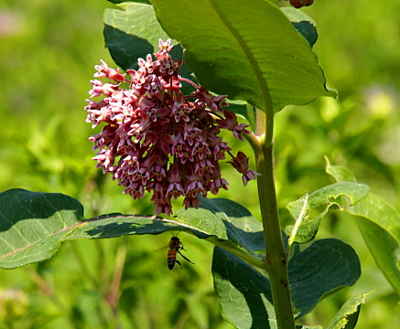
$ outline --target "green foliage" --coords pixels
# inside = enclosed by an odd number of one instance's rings
[[[144,58],[149,54],[153,54],[157,49],[159,38],[166,40],[169,38],[157,21],[155,16],[153,7],[149,5],[137,3],[124,3],[119,5],[123,10],[108,8],[104,14],[104,32],[106,46],[109,50],[112,57],[116,64],[125,70],[132,69],[137,69],[137,58]],[[174,59],[181,59],[182,54],[177,58],[174,55]],[[176,45],[177,41],[172,41],[172,44]]]
[[[154,13],[154,9],[151,5],[139,3],[125,4],[119,6],[124,10],[114,9],[106,9],[104,16],[104,32],[105,42],[115,63],[125,70],[132,69],[137,69],[137,58],[144,58],[158,50],[158,43],[159,39],[166,40],[170,38],[160,26]],[[229,100],[230,106],[230,110],[243,116],[249,118],[249,114],[246,109],[245,102],[233,101]],[[177,41],[171,40],[171,45],[176,45],[171,53],[175,61],[183,58],[183,52]],[[180,75],[192,81],[197,82],[193,74],[184,61],[183,65],[180,69]],[[192,93],[194,90],[193,86],[183,82],[182,92],[187,95]],[[146,26],[145,30],[142,26]],[[125,45],[129,45],[127,49]]]
[[[237,328],[276,328],[276,320],[269,283],[265,276],[234,255],[219,248],[214,247],[212,271],[214,280],[214,287],[219,299],[223,317]]]
[[[289,264],[290,289],[293,297],[292,301],[297,313],[297,318],[302,317],[313,309],[320,299],[341,288],[353,285],[362,273],[357,255],[351,247],[336,239],[325,239],[317,241],[302,252],[296,252]],[[270,287],[269,280],[258,271],[232,254],[215,246],[214,250],[212,271],[213,273],[215,290],[219,299],[223,316],[226,320],[232,323],[238,328],[267,328],[266,322],[269,328],[277,328],[275,314]]]
[[[0,247],[0,266],[9,269],[50,258],[59,248],[62,241],[74,239],[90,239],[120,237],[126,235],[159,234],[169,230],[188,232],[224,248],[261,267],[263,262],[254,256],[255,250],[262,250],[264,246],[263,242],[262,225],[243,207],[229,200],[223,199],[203,199],[201,209],[190,209],[186,211],[178,211],[174,219],[141,216],[114,214],[105,215],[83,221],[83,207],[77,200],[61,194],[35,193],[19,189],[15,189],[0,194],[0,214],[4,219],[1,237],[2,243]],[[25,205],[23,211],[19,211],[21,205]]]
[[[277,8],[266,1],[257,0],[250,3],[239,1],[216,1],[211,5],[205,2],[197,3],[194,11],[188,0],[174,2],[174,7],[163,1],[153,1],[157,16],[163,28],[170,36],[179,41],[186,50],[185,57],[186,63],[196,74],[197,79],[204,87],[220,94],[228,94],[230,98],[246,100],[251,104],[265,111],[271,101],[276,112],[289,104],[306,104],[321,96],[334,95],[336,94],[325,89],[325,77],[307,43],[293,28],[286,16]],[[201,20],[195,19],[201,15]],[[209,47],[203,48],[204,43]],[[191,24],[187,25],[188,20]]]
[[[353,248],[337,239],[322,239],[316,241],[303,251],[295,253],[289,263],[289,273],[290,285],[293,296],[293,304],[297,312],[296,318],[302,317],[311,311],[317,304],[322,299],[343,287],[353,285],[359,278],[361,274],[361,268],[358,257]]]
[[[2,243],[0,251],[0,266],[4,268],[11,269],[34,262],[46,260],[54,255],[60,246],[60,240],[70,233],[70,229],[74,227],[83,216],[83,208],[78,201],[65,195],[58,194],[33,193],[20,189],[13,189],[0,194],[0,212],[2,219],[0,227],[1,232]]]
[[[302,11],[298,10],[291,7],[283,7],[282,10],[292,23],[293,27],[307,40],[312,48],[316,42],[318,38],[318,34],[315,21],[309,16]]]
[[[325,78],[315,56],[310,50],[306,41],[295,31],[286,17],[279,9],[264,1],[252,1],[249,5],[239,1],[231,2],[226,6],[222,3],[215,7],[202,3],[197,3],[194,10],[190,2],[174,2],[173,6],[164,1],[153,1],[158,19],[169,36],[179,41],[185,49],[185,62],[196,73],[196,77],[202,86],[220,94],[228,94],[231,99],[245,100],[261,109],[266,110],[267,105],[266,100],[271,101],[275,110],[278,111],[288,104],[306,104],[323,95],[335,95],[335,93],[325,89]],[[152,48],[150,41],[157,38],[159,29],[154,20],[150,19],[150,29],[145,31],[150,35],[143,35],[142,31],[135,32],[130,21],[137,21],[150,16],[152,10],[141,4],[127,3],[122,8],[126,10],[125,14],[114,11],[106,13],[106,41],[119,33],[120,40],[137,42],[137,47],[148,50]],[[127,62],[121,64],[121,60],[132,62],[129,58],[125,58],[123,54],[117,59],[122,67],[130,66]],[[138,40],[147,36],[147,46],[143,46],[143,40]],[[107,25],[112,25],[114,29],[109,29]],[[251,37],[246,31],[252,31]],[[203,19],[197,20],[199,14]],[[276,33],[267,33],[272,30]],[[208,47],[202,48],[205,43]],[[249,15],[243,18],[243,14]],[[208,28],[204,29],[205,23]],[[188,20],[191,24],[187,25]]]
[[[88,83],[99,57],[111,64],[101,38],[101,13],[106,3],[83,1],[78,6],[69,2],[13,1],[5,13],[13,18],[6,31],[1,30],[2,45],[0,73],[7,78],[0,95],[0,117],[4,123],[0,132],[2,162],[0,184],[3,191],[18,186],[34,191],[61,192],[81,200],[89,217],[120,211],[126,213],[150,213],[149,200],[133,205],[113,183],[95,173],[90,143],[82,144],[92,132],[84,122],[83,99],[87,97]],[[322,100],[303,108],[288,108],[278,114],[275,136],[279,204],[284,224],[292,221],[284,206],[308,191],[313,191],[331,183],[323,171],[322,157],[327,154],[332,162],[345,165],[353,170],[359,181],[368,184],[381,199],[372,201],[388,210],[385,215],[373,207],[365,208],[377,215],[367,219],[362,214],[357,221],[364,232],[375,232],[374,239],[368,242],[372,250],[377,250],[380,244],[393,251],[398,245],[397,235],[388,231],[385,223],[374,222],[375,218],[397,218],[386,215],[395,209],[386,204],[391,203],[398,209],[396,187],[399,183],[398,136],[396,132],[399,119],[396,100],[399,84],[397,73],[399,49],[394,41],[397,37],[397,2],[390,0],[384,3],[370,0],[317,2],[304,10],[318,21],[320,38],[315,47],[331,85],[340,90],[341,99],[337,101]],[[220,320],[208,277],[211,246],[184,234],[185,247],[196,266],[187,266],[181,271],[169,272],[165,265],[165,252],[152,252],[166,245],[171,234],[155,236],[136,236],[132,239],[88,240],[65,242],[56,258],[37,264],[31,264],[12,271],[0,271],[2,301],[0,305],[2,327],[35,328],[115,328],[115,320],[123,327],[140,328],[233,328]],[[372,258],[368,254],[352,218],[344,212],[329,211],[321,222],[318,237],[341,237],[356,249],[363,265],[363,276],[355,286],[325,299],[312,313],[303,318],[304,324],[321,323],[326,328],[340,306],[350,297],[375,286],[376,291],[364,306],[356,328],[398,328],[398,298],[377,270]],[[127,249],[117,315],[105,300],[123,243]],[[255,185],[250,183],[245,193],[237,182],[228,179],[231,184],[226,196],[245,205],[259,218],[257,205],[254,201]],[[374,257],[379,261],[397,271],[393,256],[388,253]]]
[[[307,243],[314,239],[317,233],[322,217],[326,215],[331,206],[335,206],[342,209],[356,204],[367,196],[369,192],[369,187],[364,184],[359,184],[347,181],[326,186],[318,190],[306,195],[295,201],[289,203],[287,207],[293,218],[297,219],[295,226],[288,226],[286,229],[286,233],[290,236],[289,240],[289,244],[295,243]],[[307,214],[307,211],[324,205],[324,209],[316,218],[306,218]],[[350,199],[350,205],[342,206],[334,200],[345,195]]]
[[[259,267],[264,263],[255,256],[255,251],[264,249],[261,224],[253,218],[245,208],[231,201],[224,199],[203,199],[201,208],[178,212],[174,219],[112,214],[82,222],[83,208],[77,201],[64,195],[36,193],[16,189],[4,193],[0,196],[1,214],[11,229],[2,228],[6,233],[0,238],[3,242],[1,249],[1,267],[10,269],[36,261],[42,261],[52,256],[58,249],[62,241],[73,239],[86,239],[107,238],[128,235],[159,234],[168,230],[185,231],[207,240],[228,251],[223,253],[218,248],[214,250],[213,270],[215,278],[223,277],[225,281],[229,278],[231,287],[239,286],[248,280],[254,283],[253,289],[260,295],[267,294],[266,298],[270,300],[268,280],[246,263],[234,256],[235,254]],[[289,264],[289,276],[294,305],[298,313],[297,317],[302,317],[313,309],[320,299],[339,288],[352,285],[360,275],[360,266],[358,258],[353,249],[339,240],[328,239],[317,241],[303,252],[295,252]],[[264,304],[267,313],[265,317],[260,316],[264,311],[259,312],[248,301],[254,301],[254,291],[248,295],[246,291],[251,288],[244,284],[244,291],[239,289],[246,299],[241,302],[249,305],[247,322],[267,320],[272,321],[274,317],[273,304]],[[235,324],[239,329],[244,327],[231,318],[231,312],[242,321],[245,314],[228,311],[233,299],[236,306],[240,297],[233,297],[226,303],[221,295],[221,308],[226,309],[224,317]],[[215,283],[217,293],[232,295],[233,292],[225,291],[217,279]],[[18,211],[20,205],[27,205],[24,212]],[[22,244],[11,245],[19,240]],[[256,283],[262,278],[263,285]],[[20,241],[19,236],[24,236],[24,240]]]
[[[350,210],[351,214],[361,217],[356,220],[366,243],[377,263],[399,296],[400,298],[400,257],[399,253],[400,247],[400,214],[389,204],[374,194],[369,194],[366,199],[358,204]],[[350,171],[343,167],[337,166],[331,166],[328,161],[327,172],[333,176],[337,181],[341,181],[349,179],[355,181],[354,176]]]

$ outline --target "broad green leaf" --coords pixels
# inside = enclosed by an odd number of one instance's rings
[[[225,320],[233,324],[237,329],[261,329],[276,328],[275,312],[273,306],[269,280],[264,276],[239,258],[228,252],[216,246],[213,254],[212,271],[214,282],[214,286],[221,308],[222,315]]]
[[[217,199],[204,199],[202,208],[178,212],[174,218],[164,218],[152,216],[142,216],[115,214],[106,215],[95,218],[83,220],[83,207],[77,200],[61,194],[38,193],[15,189],[0,194],[0,213],[2,220],[0,224],[0,267],[8,269],[51,258],[58,250],[62,241],[74,239],[91,239],[119,237],[125,235],[159,234],[169,230],[186,232],[207,240],[228,250],[257,266],[262,266],[262,260],[256,256],[256,251],[264,248],[262,226],[245,208],[229,200]]]
[[[318,38],[318,34],[315,21],[312,18],[302,11],[291,7],[284,7],[280,9],[288,16],[288,17],[295,29],[307,40],[311,47],[315,44]]]
[[[211,223],[219,223],[223,224],[222,229],[224,233],[217,236],[220,238],[224,237],[226,239],[250,252],[254,252],[265,248],[262,224],[254,218],[246,208],[230,200],[219,198],[212,199],[202,198],[200,209],[197,210],[192,208],[186,210],[181,210],[177,212],[177,218],[184,221],[194,227],[201,228],[205,223],[207,226]],[[198,216],[201,212],[205,213],[208,215]],[[210,219],[205,220],[209,215]]]
[[[372,291],[366,293],[352,297],[345,303],[331,322],[327,328],[328,329],[352,329],[356,326],[360,312],[361,306],[365,301],[367,295],[371,293]]]
[[[131,215],[120,215],[122,214],[104,216],[84,222],[85,226],[73,232],[67,239],[98,238],[107,238],[116,237],[128,234],[157,234],[165,232],[167,230],[179,230],[191,233],[202,239],[206,239],[216,244],[225,244],[228,246],[240,248],[250,253],[253,253],[264,248],[262,228],[262,224],[252,217],[248,210],[235,202],[225,199],[212,199],[202,198],[201,204],[199,209],[190,208],[187,210],[178,210],[173,218],[139,217]]]
[[[398,295],[400,296],[400,216],[394,207],[374,194],[370,193],[366,198],[356,205],[347,210],[352,214],[358,216],[356,220],[364,239],[376,262]],[[340,166],[332,166],[328,161],[326,171],[336,179],[336,181],[340,182],[351,177],[355,180],[354,176],[347,168]]]
[[[145,58],[148,54],[152,54],[158,50],[158,45],[159,39],[167,40],[169,37],[163,30],[157,20],[152,6],[144,3],[134,3],[139,1],[128,3],[124,3],[118,6],[123,10],[117,9],[106,9],[104,15],[104,35],[106,45],[112,57],[116,64],[126,71],[129,69],[137,69],[137,62],[138,58]],[[245,101],[241,103],[228,100],[229,105],[228,110],[248,118]],[[171,40],[171,44],[175,46],[171,52],[171,56],[175,60],[183,59],[183,52],[181,47],[175,40]],[[197,83],[193,73],[184,63],[179,71],[180,75]],[[181,91],[185,94],[190,94],[194,91],[194,87],[184,82]]]
[[[308,248],[301,252],[295,253],[289,264],[289,275],[290,289],[292,293],[292,301],[297,313],[295,317],[300,318],[312,310],[320,300],[341,288],[354,284],[360,276],[361,272],[359,259],[354,250],[348,245],[337,239],[326,239],[316,241]],[[212,268],[215,290],[219,299],[223,317],[238,328],[276,328],[275,315],[273,305],[269,280],[258,271],[229,252],[216,247],[214,251]]]
[[[120,236],[128,234],[159,234],[169,230],[182,231],[193,234],[199,238],[204,239],[233,253],[257,266],[263,266],[262,260],[257,257],[256,252],[264,249],[262,224],[252,217],[249,211],[240,205],[232,201],[225,199],[213,199],[201,198],[201,204],[199,209],[190,208],[187,210],[179,210],[172,219],[166,218],[144,217],[130,216],[124,215],[103,217],[98,219],[86,221],[83,227],[70,234],[67,239],[98,238],[107,238]]]
[[[106,45],[113,59],[118,66],[125,70],[138,68],[137,62],[138,58],[144,58],[148,55],[158,51],[158,45],[160,37],[165,41],[170,38],[163,30],[157,20],[152,6],[148,4],[131,2],[119,4],[119,7],[123,10],[117,9],[106,9],[104,15],[104,35]],[[183,58],[183,50],[175,40],[171,40],[171,44],[176,46],[171,50],[171,55],[175,61]],[[192,73],[184,63],[179,71],[180,75],[195,82],[196,81]],[[183,94],[191,94],[194,90],[193,86],[185,82],[181,85]]]
[[[310,208],[314,208],[320,206],[329,204],[333,204],[340,208],[342,208],[339,202],[333,200],[337,199],[341,196],[347,196],[350,200],[350,204],[354,205],[363,199],[368,195],[370,189],[367,185],[350,182],[341,182],[335,184],[329,185],[319,189],[309,194],[308,204]]]
[[[365,215],[365,213],[351,212],[355,215],[360,216],[356,220],[363,237],[377,264],[400,298],[400,246],[399,239],[390,234],[388,231],[375,221],[369,220],[374,214],[370,217]],[[381,199],[373,195],[371,197],[371,201],[370,205],[376,205]],[[386,204],[387,209],[392,209],[390,205]],[[383,209],[379,212],[387,213],[385,209]],[[400,216],[396,218],[400,220]]]
[[[367,185],[350,182],[340,182],[322,188],[307,195],[307,202],[306,207],[308,211],[324,205],[324,210],[319,215],[314,218],[308,218],[306,217],[300,218],[301,222],[299,226],[287,226],[286,231],[290,239],[297,243],[306,243],[315,238],[322,218],[328,211],[331,206],[335,206],[342,210],[351,205],[355,205],[367,196],[369,192],[369,188]],[[303,208],[306,197],[304,196],[299,199],[288,204],[287,208],[294,219],[298,219]],[[337,200],[340,196],[345,196],[349,199],[349,203],[344,206]]]
[[[310,312],[317,304],[321,300],[341,288],[353,285],[359,278],[361,274],[361,267],[359,259],[356,253],[352,247],[337,239],[322,239],[316,241],[309,247],[303,251],[295,253],[289,263],[289,281],[293,304],[297,312],[296,318],[300,318]]]
[[[63,194],[54,194],[35,192],[31,192],[21,189],[13,189],[0,194],[0,267],[8,269],[15,268],[29,263],[41,261],[50,258],[58,251],[61,241],[71,233],[83,219],[83,206],[76,200]]]
[[[118,6],[123,9],[106,9],[104,15],[104,34],[106,46],[109,50],[112,57],[116,63],[118,65],[125,70],[137,68],[137,58],[145,58],[147,54],[152,54],[158,50],[158,45],[159,39],[167,40],[169,37],[163,30],[159,24],[155,16],[153,7],[151,5],[138,3],[123,3]],[[182,58],[182,52],[173,54],[179,59]],[[172,40],[172,44],[177,44],[176,40]]]
[[[300,105],[309,103],[321,96],[336,96],[336,92],[329,90],[325,87],[326,80],[317,60],[308,43],[293,27],[286,15],[276,6],[265,0],[255,0],[248,2],[237,0],[192,1],[188,0],[152,0],[157,17],[166,33],[180,43],[185,50],[185,62],[195,74],[202,86],[219,94],[226,94],[231,99],[242,99],[264,111],[272,105],[275,112],[290,104]]]

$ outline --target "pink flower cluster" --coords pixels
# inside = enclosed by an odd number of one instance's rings
[[[296,8],[300,8],[304,6],[309,6],[313,4],[314,0],[290,0],[290,4]],[[285,0],[287,1],[289,0]]]
[[[242,140],[244,134],[249,133],[245,124],[238,124],[235,114],[222,108],[227,105],[225,96],[213,96],[206,90],[190,81],[179,76],[178,71],[183,61],[173,61],[169,53],[172,48],[170,41],[164,42],[160,39],[159,50],[155,55],[155,61],[150,54],[144,59],[138,59],[138,70],[128,70],[126,74],[121,74],[119,69],[109,68],[105,62],[101,61],[101,65],[95,66],[97,72],[94,77],[112,79],[112,83],[103,83],[98,80],[92,80],[91,97],[104,96],[99,102],[87,99],[88,105],[84,108],[88,113],[86,122],[91,122],[93,129],[101,123],[105,124],[101,132],[90,138],[98,155],[92,158],[98,162],[97,167],[102,167],[104,173],[110,172],[120,185],[125,186],[124,193],[135,199],[143,198],[145,192],[152,192],[152,200],[156,208],[156,213],[172,214],[171,198],[184,197],[185,208],[192,206],[197,208],[199,202],[198,193],[206,196],[208,192],[217,194],[220,188],[227,189],[227,181],[221,177],[221,171],[219,160],[225,159],[227,151],[233,158],[230,163],[243,175],[243,183],[255,178],[258,173],[248,169],[248,158],[241,152],[235,157],[230,153],[231,149],[219,135],[221,129],[227,129],[233,132],[235,137]],[[192,84],[197,90],[191,95],[183,95],[180,89],[182,80]],[[131,79],[126,78],[127,73]]]

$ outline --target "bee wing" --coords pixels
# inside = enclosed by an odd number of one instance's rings
[[[169,247],[167,246],[163,247],[162,247],[158,249],[152,251],[154,252],[158,252],[162,250],[165,250]]]

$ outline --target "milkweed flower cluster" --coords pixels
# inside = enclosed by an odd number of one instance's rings
[[[304,6],[309,6],[313,4],[314,0],[290,0],[290,4],[296,8],[300,8]],[[285,0],[287,1],[289,0]]]
[[[127,74],[122,74],[119,69],[109,68],[104,61],[96,67],[95,78],[104,78],[114,81],[105,83],[98,80],[92,80],[91,98],[103,96],[102,100],[96,102],[90,99],[85,109],[88,113],[87,120],[95,128],[101,123],[105,124],[100,133],[90,137],[98,154],[93,158],[105,173],[109,172],[133,199],[141,199],[145,192],[150,192],[156,209],[156,213],[172,214],[171,198],[185,197],[183,203],[186,208],[192,206],[197,208],[199,202],[198,194],[206,196],[208,192],[216,195],[221,188],[227,189],[228,182],[222,177],[219,161],[225,159],[227,152],[232,156],[231,164],[242,174],[244,185],[259,174],[248,168],[248,159],[241,151],[234,157],[229,146],[219,135],[221,129],[230,130],[236,138],[243,140],[243,134],[248,134],[247,125],[238,123],[235,114],[222,108],[228,105],[225,96],[213,96],[206,90],[190,81],[179,76],[178,72],[183,60],[173,61],[169,53],[172,48],[169,41],[159,41],[159,51],[155,54],[155,61],[150,54],[145,59],[138,59],[138,70],[127,70]],[[192,95],[183,95],[180,89],[182,80],[191,83],[196,89]]]

